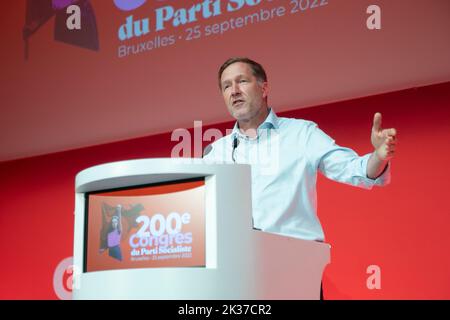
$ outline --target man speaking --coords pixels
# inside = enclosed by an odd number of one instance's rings
[[[213,162],[226,162],[250,164],[252,173],[252,199],[254,227],[263,231],[310,240],[324,241],[324,234],[316,212],[316,184],[318,171],[330,179],[362,188],[371,189],[374,185],[383,186],[389,183],[390,177],[389,161],[394,156],[396,143],[396,129],[381,129],[381,113],[374,114],[371,141],[374,151],[364,156],[358,156],[355,151],[338,145],[313,122],[306,120],[278,117],[268,105],[269,88],[266,74],[262,66],[256,62],[247,58],[238,57],[229,59],[220,67],[218,76],[220,89],[229,112],[237,120],[231,134],[216,141],[209,147],[204,159]]]

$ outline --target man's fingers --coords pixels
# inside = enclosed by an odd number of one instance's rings
[[[395,147],[393,146],[391,147],[386,147],[384,151],[387,156],[392,157],[395,153]]]
[[[382,117],[381,113],[377,112],[378,113],[375,113],[373,120],[373,125],[372,129],[375,131],[380,131],[381,129],[381,125]]]
[[[388,143],[386,144],[387,148],[395,148],[396,147],[396,143],[395,142],[393,143]]]
[[[386,147],[385,151],[387,155],[388,153],[388,155],[390,154],[394,154],[396,150],[395,146],[389,146],[391,147]]]
[[[397,140],[396,136],[388,136],[385,140],[386,143],[389,144],[396,144],[398,142],[398,138]]]
[[[382,137],[386,138],[390,138],[390,137],[395,140],[396,140],[397,132],[395,128],[390,128],[392,129],[383,129],[380,134]]]
[[[389,145],[396,145],[398,141],[398,140],[394,138],[396,137],[391,136],[388,137],[384,139],[384,144]]]
[[[395,151],[391,151],[393,152],[389,152],[388,151],[387,156],[391,158],[395,155]]]
[[[387,135],[390,136],[394,137],[394,139],[397,134],[397,132],[395,128],[390,128],[392,129],[387,129]]]
[[[383,158],[389,160],[394,157],[396,150],[396,146],[398,142],[396,138],[396,129],[391,128],[393,129],[385,129],[380,131],[379,133],[380,137],[384,137],[382,139],[383,143],[380,145],[380,149],[381,154],[384,154]]]

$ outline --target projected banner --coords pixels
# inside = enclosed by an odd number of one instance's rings
[[[26,19],[23,34],[26,41],[48,20],[53,16],[57,17],[54,29],[54,36],[56,40],[88,49],[99,50],[101,41],[110,44],[115,43],[118,58],[123,58],[128,56],[151,51],[161,48],[173,46],[180,42],[195,41],[215,35],[222,35],[227,32],[290,15],[297,15],[307,11],[328,5],[330,0],[292,0],[288,1],[266,0],[208,0],[198,1],[148,0],[111,0],[107,1],[73,0],[49,0],[43,1],[27,0]],[[99,39],[97,27],[97,14],[104,19],[108,16],[109,23],[103,26],[106,30],[103,39]],[[74,21],[78,13],[81,25],[79,29],[68,29],[69,21]],[[80,6],[80,12],[71,11],[73,5]]]
[[[87,203],[88,235],[87,233],[85,272],[104,270],[138,268],[205,266],[205,254],[204,181],[185,182],[93,194],[88,195]]]
[[[118,27],[118,39],[121,43],[118,48],[118,57],[122,58],[134,54],[142,53],[164,47],[173,46],[178,42],[199,40],[215,35],[222,35],[229,31],[242,29],[248,26],[295,14],[300,14],[306,11],[327,5],[329,0],[294,0],[288,1],[264,0],[214,0],[192,1],[153,1],[137,0],[133,1],[123,0],[114,0],[115,5],[122,11],[132,11],[125,19],[124,23]]]
[[[24,1],[8,1],[8,30],[17,30],[4,36],[8,45],[2,51],[6,56],[0,77],[5,86],[3,103],[14,107],[5,110],[0,120],[5,135],[16,137],[5,141],[4,150],[10,154],[23,145],[28,145],[35,133],[39,135],[49,132],[52,139],[42,138],[42,144],[29,146],[34,152],[54,152],[57,145],[72,148],[144,136],[158,132],[167,132],[179,128],[191,127],[193,121],[200,120],[206,123],[225,121],[226,113],[215,81],[219,67],[227,59],[233,56],[247,56],[261,62],[275,79],[278,72],[290,81],[298,83],[298,65],[322,60],[319,55],[302,55],[313,48],[304,44],[320,40],[327,44],[334,42],[316,36],[315,29],[299,28],[299,23],[313,25],[322,17],[327,17],[334,12],[338,2],[330,0],[83,0],[28,0]],[[291,92],[283,92],[282,96],[294,102],[302,94],[296,89]],[[96,128],[94,132],[79,129],[81,122],[85,128]],[[23,115],[22,125],[18,125],[17,114]],[[46,121],[33,121],[43,113]],[[292,57],[293,52],[303,52],[301,56]],[[129,120],[127,124],[123,123],[125,113]],[[161,109],[171,116],[161,116]],[[62,137],[59,132],[73,132]],[[203,90],[199,99],[199,84]],[[319,52],[332,52],[327,49]]]

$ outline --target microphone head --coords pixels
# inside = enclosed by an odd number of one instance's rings
[[[238,140],[237,136],[235,136],[233,142],[233,148],[237,148],[237,147],[239,144],[239,138]]]
[[[212,144],[208,144],[210,145],[206,146],[203,152],[203,157],[204,157],[209,154],[212,150],[213,149]]]

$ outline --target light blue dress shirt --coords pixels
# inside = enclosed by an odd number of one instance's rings
[[[203,158],[210,163],[233,163],[233,141],[236,137],[239,142],[234,151],[234,158],[236,163],[251,164],[252,182],[252,202],[254,227],[263,231],[309,240],[324,241],[324,233],[316,212],[317,206],[316,184],[318,170],[330,179],[363,188],[370,189],[375,185],[383,186],[390,182],[390,171],[389,167],[376,179],[367,178],[367,163],[371,153],[360,157],[355,151],[338,145],[313,122],[299,119],[278,117],[271,109],[268,116],[258,128],[258,136],[253,139],[246,136],[240,132],[236,122],[232,133],[214,142],[211,151]]]

